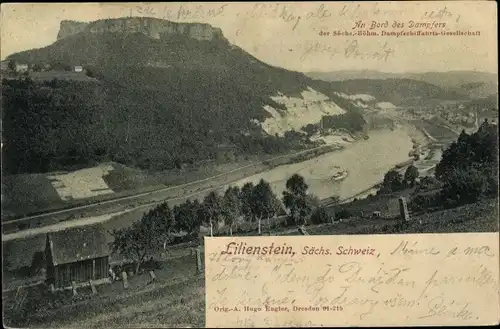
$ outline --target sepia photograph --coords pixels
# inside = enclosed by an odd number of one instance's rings
[[[496,2],[391,1],[387,2],[283,2],[71,3],[1,4],[1,157],[2,297],[3,325],[12,328],[97,328],[206,327],[206,240],[234,241],[224,245],[222,254],[249,255],[256,247],[245,238],[277,238],[257,253],[291,254],[293,241],[300,238],[331,243],[337,256],[377,255],[385,238],[403,254],[419,253],[392,236],[499,233],[498,148],[498,70]],[[325,247],[305,249],[305,254],[330,256]],[[498,245],[480,249],[498,261]],[[292,327],[296,322],[267,322],[268,327]],[[262,326],[239,320],[234,325],[240,327]],[[316,258],[310,269],[325,261]],[[241,304],[253,313],[253,305]],[[498,292],[498,274],[493,285]]]

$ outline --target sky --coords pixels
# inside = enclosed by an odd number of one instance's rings
[[[247,2],[225,3],[91,3],[1,4],[1,60],[13,53],[29,49],[45,47],[56,41],[61,20],[90,21],[128,16],[153,17],[180,22],[205,22],[222,29],[224,36],[230,41],[266,63],[296,71],[376,70],[387,72],[413,72],[473,70],[497,73],[497,19],[496,2],[492,1],[417,1],[399,2],[279,2],[251,3]],[[438,35],[424,36],[387,36],[387,33],[401,32],[433,32]],[[455,31],[472,32],[471,36],[442,35],[442,33]],[[366,35],[334,35],[334,32],[359,31]],[[368,35],[364,32],[377,33],[379,35]]]

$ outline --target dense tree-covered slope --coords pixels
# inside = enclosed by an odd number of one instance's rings
[[[157,39],[145,32],[102,28],[102,26],[119,26],[117,20],[125,24],[128,18],[99,21],[100,30],[86,30],[66,36],[48,47],[26,51],[9,56],[8,60],[44,66],[48,64],[57,69],[81,64],[96,82],[66,81],[35,82],[4,79],[2,105],[3,109],[5,170],[10,173],[51,171],[66,168],[70,165],[87,165],[98,161],[111,160],[144,168],[163,169],[212,158],[223,148],[229,148],[239,154],[264,152],[269,153],[284,151],[301,143],[298,136],[291,134],[285,139],[267,135],[258,124],[271,115],[262,108],[267,105],[286,111],[286,107],[269,98],[281,92],[288,96],[297,96],[309,87],[328,96],[340,106],[353,114],[348,118],[358,127],[364,122],[359,109],[350,102],[336,95],[329,82],[313,80],[302,74],[267,65],[230,43],[219,33],[208,39],[200,39],[189,33],[161,34]],[[185,24],[187,32],[192,25]]]

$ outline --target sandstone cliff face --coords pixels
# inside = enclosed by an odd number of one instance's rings
[[[118,32],[127,33],[141,33],[151,38],[157,39],[166,38],[170,36],[184,36],[198,40],[212,40],[218,38],[223,38],[222,32],[219,28],[215,28],[208,24],[196,23],[179,23],[153,18],[146,18],[131,17],[127,18],[99,20],[89,23],[63,20],[60,25],[60,29],[57,38],[58,40],[63,39],[81,32],[92,33]]]
[[[59,40],[78,33],[83,32],[88,25],[88,24],[89,23],[73,21],[65,20],[60,22],[60,29],[58,33],[57,39]]]

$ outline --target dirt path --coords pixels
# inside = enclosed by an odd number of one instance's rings
[[[30,236],[63,230],[69,228],[89,225],[106,221],[117,215],[123,214],[129,211],[122,211],[122,212],[92,217],[74,220],[61,222],[53,225],[50,225],[38,228],[28,229],[13,233],[2,235],[2,241],[8,241],[16,239],[25,238]]]

